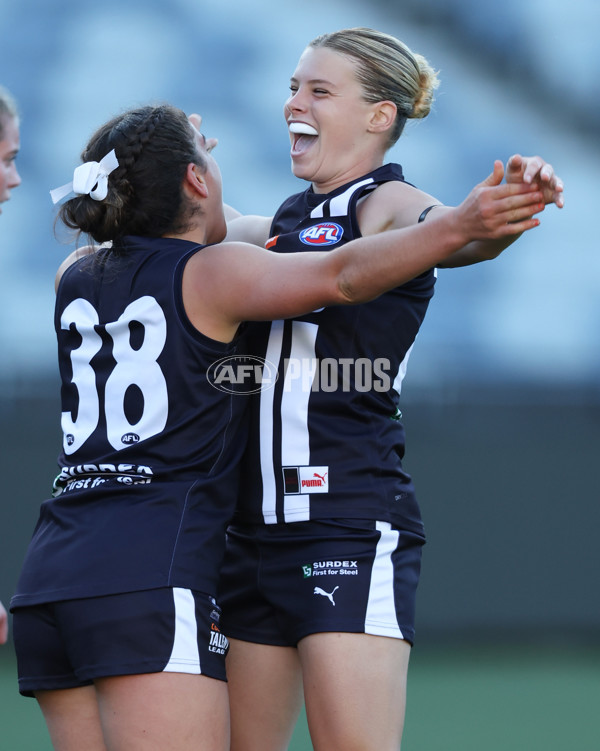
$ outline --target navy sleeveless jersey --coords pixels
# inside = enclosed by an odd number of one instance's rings
[[[411,349],[433,293],[436,273],[432,270],[364,305],[328,307],[293,319],[249,326],[240,349],[266,359],[265,371],[277,373],[251,401],[250,442],[245,457],[235,522],[270,524],[328,518],[365,518],[391,522],[420,533],[423,528],[411,478],[402,467],[405,439],[398,409],[400,388]],[[272,224],[272,238],[267,245],[277,252],[295,252],[331,249],[360,236],[356,213],[358,199],[384,182],[404,179],[400,165],[388,164],[326,195],[313,193],[312,188],[289,198],[279,209]]]
[[[206,338],[191,325],[184,311],[181,288],[186,259],[203,247],[184,240],[129,237],[123,240],[123,253],[90,256],[75,263],[64,273],[57,295],[55,321],[62,388],[63,449],[54,496],[43,503],[12,606],[171,586],[214,592],[224,546],[224,532],[235,502],[240,461],[245,439],[243,415],[246,400],[215,389],[206,378],[210,365],[235,351],[235,343],[228,345]]]

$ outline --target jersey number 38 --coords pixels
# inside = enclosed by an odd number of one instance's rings
[[[112,447],[118,450],[127,446],[135,435],[135,442],[149,438],[165,429],[168,413],[168,393],[165,377],[157,361],[166,341],[166,320],[161,307],[153,297],[143,296],[129,304],[118,319],[102,326],[112,341],[112,354],[116,364],[106,379],[104,397],[107,438]],[[78,392],[77,416],[74,421],[71,412],[62,412],[63,446],[65,454],[71,454],[78,450],[96,430],[100,420],[100,402],[97,383],[97,375],[91,362],[104,344],[98,330],[99,316],[92,304],[83,298],[77,298],[66,307],[61,316],[61,329],[76,329],[82,340],[80,346],[71,351],[72,381]],[[125,395],[130,386],[137,386],[143,397],[143,412],[135,424],[130,423],[125,413]],[[131,344],[130,327],[132,323],[142,324],[144,331],[143,343],[135,349]]]

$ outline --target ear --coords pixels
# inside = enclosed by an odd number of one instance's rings
[[[397,113],[397,106],[391,101],[386,100],[376,103],[373,108],[369,122],[368,132],[379,133],[384,132],[393,126]]]
[[[189,163],[187,167],[184,183],[192,192],[203,198],[208,197],[208,189],[203,175],[199,166],[193,163]]]

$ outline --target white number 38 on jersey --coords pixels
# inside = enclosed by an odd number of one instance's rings
[[[166,341],[166,320],[161,307],[153,297],[143,296],[128,305],[118,320],[105,324],[104,328],[112,340],[115,365],[105,383],[105,413],[108,441],[117,450],[126,447],[134,434],[137,440],[144,440],[164,430],[168,414],[168,393],[165,377],[157,361]],[[100,420],[100,403],[96,375],[91,362],[102,346],[102,339],[95,328],[99,325],[98,313],[90,302],[78,297],[66,307],[61,317],[61,329],[68,329],[74,327],[81,337],[81,345],[71,351],[72,381],[77,389],[79,404],[75,421],[69,412],[62,412],[63,446],[65,454],[71,454],[78,450],[95,431]],[[131,425],[125,413],[125,397],[128,387],[137,386],[143,397],[143,411],[137,423]],[[135,322],[145,327],[142,345],[137,350],[131,345],[130,324]]]

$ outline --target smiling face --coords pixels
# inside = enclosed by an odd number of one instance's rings
[[[19,138],[19,126],[17,118],[5,116],[2,123],[2,136],[0,140],[0,203],[10,200],[10,190],[20,185],[21,180],[16,167],[15,160],[20,147]]]
[[[364,101],[361,85],[356,76],[355,62],[349,57],[324,47],[308,47],[301,56],[290,83],[291,94],[285,104],[284,112],[290,131],[292,171],[295,176],[312,182],[316,192],[328,192],[382,165],[386,139],[373,124],[379,105]]]

